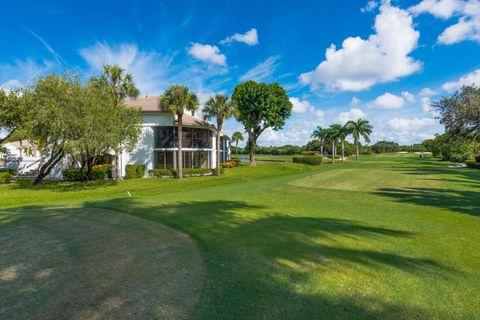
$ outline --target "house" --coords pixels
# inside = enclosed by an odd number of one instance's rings
[[[176,169],[178,148],[177,143],[177,122],[174,115],[169,111],[162,110],[159,106],[159,96],[146,96],[126,101],[127,107],[140,107],[142,115],[142,131],[135,149],[131,153],[123,152],[119,157],[120,174],[125,177],[125,165],[130,164],[144,164],[146,173],[149,169],[159,168],[164,169]],[[216,168],[216,131],[214,126],[210,123],[185,112],[183,116],[183,168]],[[24,142],[24,147],[12,148],[11,155],[16,162],[9,162],[9,166],[18,168],[20,174],[32,173],[32,168],[36,170],[41,161],[41,153],[32,145]],[[62,179],[62,170],[72,165],[71,159],[63,159],[52,171],[47,178],[52,179]],[[230,143],[222,133],[221,144],[220,163],[230,160]],[[114,163],[114,154],[107,155],[102,158],[102,163]],[[26,151],[31,149],[34,153],[30,153]]]
[[[121,170],[121,174],[125,176],[125,164],[144,164],[146,171],[153,168],[168,169],[176,169],[178,148],[177,143],[177,122],[174,115],[170,111],[166,111],[159,107],[159,96],[146,96],[126,101],[126,105],[130,107],[140,107],[142,111],[142,132],[135,150],[131,153],[124,152],[119,159]],[[216,168],[216,131],[214,126],[210,123],[184,112],[183,119],[183,140],[182,144],[183,156],[183,168]],[[220,162],[224,162],[230,160],[230,144],[222,133],[220,152]]]
[[[7,153],[3,155],[3,166],[9,168],[13,168],[17,169],[20,173],[25,174],[34,174],[38,168],[39,164],[40,164],[41,154],[38,147],[34,143],[27,141],[23,140],[21,141],[14,141],[6,143],[2,146],[7,150]]]

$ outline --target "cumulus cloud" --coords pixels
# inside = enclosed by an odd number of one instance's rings
[[[235,41],[244,43],[250,46],[256,45],[259,43],[257,29],[253,28],[243,34],[236,33],[233,35],[228,37],[220,42],[220,43],[225,44],[229,44]]]
[[[415,99],[414,95],[407,91],[403,91],[402,93],[402,97],[408,102],[411,103],[415,102]]]
[[[361,100],[355,97],[355,96],[353,97],[352,98],[350,104],[352,106],[356,106],[360,104],[361,102]]]
[[[343,41],[342,48],[338,49],[332,44],[326,51],[326,60],[322,62],[312,71],[300,75],[300,82],[314,89],[321,85],[330,91],[362,91],[380,83],[390,82],[418,71],[421,67],[421,63],[408,55],[417,47],[419,32],[414,29],[412,17],[408,11],[392,6],[386,0],[380,8],[380,13],[376,16],[374,28],[376,32],[365,39],[358,37],[349,37]]]
[[[434,125],[437,122],[431,118],[403,118],[397,117],[389,120],[388,123],[390,129],[401,132],[407,132]]]
[[[402,96],[398,96],[387,92],[386,93],[378,97],[377,97],[373,103],[373,107],[383,109],[397,109],[402,108],[405,104],[405,100]]]
[[[474,85],[476,86],[480,86],[480,69],[478,69],[461,77],[458,80],[454,81],[447,82],[442,85],[442,89],[443,89],[448,92],[453,92],[460,89],[463,86],[470,86]]]
[[[278,62],[281,56],[273,56],[268,58],[251,69],[246,72],[245,74],[240,77],[240,81],[249,81],[247,80],[264,81],[269,80],[273,75],[278,66]]]
[[[348,111],[344,112],[341,112],[337,118],[337,121],[343,124],[351,120],[355,121],[359,119],[360,118],[364,119],[367,118],[367,114],[360,109],[358,108],[353,108]]]
[[[438,18],[445,19],[445,20],[457,16],[458,20],[453,24],[446,28],[438,37],[438,43],[449,45],[458,43],[465,40],[480,42],[480,2],[477,0],[424,0],[409,9],[412,13],[417,14],[428,13]]]
[[[189,54],[196,59],[209,63],[222,66],[226,66],[226,56],[220,52],[220,50],[217,46],[213,45],[203,44],[197,43],[193,43],[191,47],[187,50]]]
[[[306,100],[302,100],[298,98],[294,97],[293,97],[291,98],[290,99],[290,103],[291,102],[293,106],[292,111],[298,113],[304,113],[308,111],[313,111],[314,109],[313,105],[308,101]]]
[[[44,60],[39,62],[32,59],[20,60],[22,59],[17,59],[11,64],[0,64],[0,87],[9,90],[19,88],[32,83],[37,78],[51,72],[57,71],[60,69],[60,65],[55,61]]]
[[[361,8],[361,12],[365,13],[366,12],[371,12],[375,10],[378,6],[379,5],[377,1],[371,0],[370,2],[369,0],[365,6],[366,7]]]

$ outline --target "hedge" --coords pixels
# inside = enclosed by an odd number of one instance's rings
[[[81,181],[83,178],[83,174],[81,169],[77,169],[69,168],[71,169],[66,169],[62,171],[62,175],[64,180],[71,181]],[[94,169],[93,169],[90,176],[90,180],[105,180],[107,175],[106,170],[107,172],[106,167],[98,167]]]
[[[200,168],[183,168],[183,175],[186,176],[198,175],[202,176],[207,175],[214,173],[214,169]],[[173,176],[176,177],[178,177],[178,170],[176,169],[172,169],[171,171]]]
[[[232,160],[222,163],[221,164],[221,168],[232,168],[237,166],[241,163],[240,162],[238,159],[234,158],[230,159]]]
[[[170,176],[170,178],[173,174],[172,175],[172,170],[168,169],[150,169],[147,174],[148,174],[149,177],[159,177]]]
[[[2,184],[9,183],[11,180],[11,174],[7,171],[2,171],[4,172],[0,172],[0,184]]]
[[[125,178],[128,179],[132,179],[143,178],[145,175],[145,166],[140,164],[129,164],[125,166],[126,171],[126,175]]]
[[[0,173],[8,172],[11,176],[13,176],[17,175],[17,169],[11,168],[0,168]]]
[[[319,156],[302,156],[300,157],[296,156],[298,157],[293,157],[292,160],[293,163],[299,163],[311,165],[321,165],[323,160],[323,157]]]
[[[468,160],[464,162],[467,164],[466,165],[468,166],[466,167],[480,169],[480,162],[476,162],[475,160]]]

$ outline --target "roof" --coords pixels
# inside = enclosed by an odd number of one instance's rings
[[[160,96],[142,96],[144,97],[139,97],[135,99],[126,100],[125,103],[128,107],[140,107],[142,112],[166,112],[160,106]],[[214,126],[210,123],[187,113],[184,113],[183,118],[182,116],[184,126],[198,126],[214,128]]]
[[[145,96],[141,97],[137,97],[136,99],[130,99],[125,101],[125,104],[129,107],[140,107],[143,113],[144,112],[156,112],[163,111],[160,107],[159,100],[160,102],[160,96]]]

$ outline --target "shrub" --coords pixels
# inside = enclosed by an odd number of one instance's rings
[[[11,174],[7,171],[2,171],[4,172],[0,172],[0,184],[10,183],[11,179]]]
[[[222,163],[221,164],[221,168],[232,168],[237,166],[241,163],[240,162],[237,158],[233,159],[229,161]]]
[[[127,165],[126,166],[126,174],[125,178],[128,179],[132,179],[143,178],[145,174],[145,167],[144,165],[134,164],[129,164]]]
[[[480,156],[476,156],[475,159],[476,162],[479,163],[480,163]]]
[[[451,153],[450,156],[449,160],[453,162],[464,162],[471,156],[467,153],[459,152],[454,152],[456,153]]]
[[[157,177],[170,176],[174,175],[172,173],[172,170],[168,169],[150,169],[147,174],[148,174],[149,177]]]
[[[183,168],[183,175],[186,176],[195,176],[199,175],[201,176],[213,174],[215,173],[215,169],[199,168]],[[173,176],[176,177],[178,177],[178,170],[176,169],[172,169],[171,171]],[[222,170],[221,168],[221,172],[222,174]]]
[[[467,166],[467,167],[472,168],[480,169],[480,162],[476,162],[476,160],[469,160],[465,161],[465,162]]]
[[[83,173],[81,169],[79,169],[69,168],[62,171],[62,175],[64,180],[71,181],[81,181],[83,178]],[[101,167],[96,167],[98,168],[93,168],[90,176],[90,180],[103,180],[105,179],[107,174],[106,169]]]
[[[302,154],[304,156],[314,156],[318,153],[315,151],[303,151]]]
[[[7,172],[12,176],[18,175],[17,174],[17,169],[13,168],[0,168],[0,173]]]
[[[292,160],[293,163],[301,163],[311,165],[318,165],[322,164],[323,158],[324,157],[318,156],[302,156],[300,157],[293,157]]]

